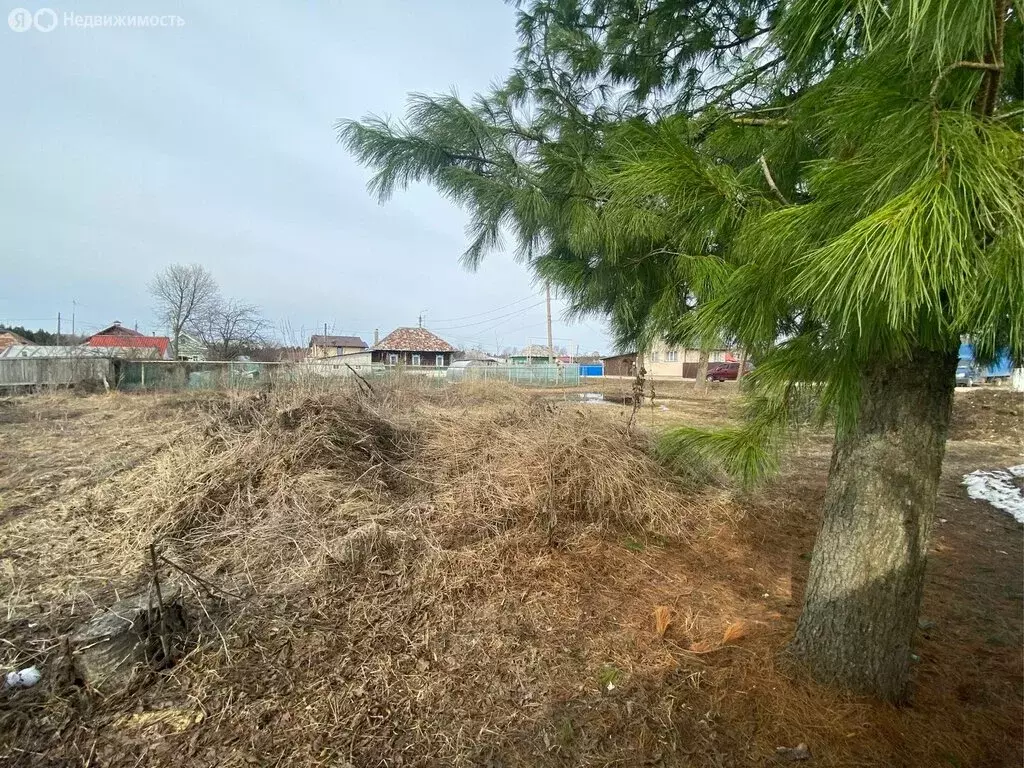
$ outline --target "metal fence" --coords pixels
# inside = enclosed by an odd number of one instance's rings
[[[91,384],[129,391],[228,390],[256,389],[298,384],[316,387],[329,387],[359,377],[369,380],[394,377],[413,377],[425,384],[441,386],[451,382],[467,380],[507,381],[520,386],[578,386],[581,380],[580,366],[575,364],[506,365],[446,369],[429,367],[370,365],[328,365],[314,361],[293,363],[157,361],[153,360],[122,360],[106,358],[50,358],[46,359],[0,359],[0,388],[56,388]]]
[[[505,381],[524,386],[577,386],[580,382],[580,366],[576,364],[537,364],[533,365],[506,365],[471,367],[463,369],[452,369],[451,374],[457,374],[450,377],[456,380],[486,380]]]
[[[116,387],[125,391],[148,390],[210,390],[251,389],[289,383],[295,380],[295,364],[289,363],[158,361],[122,361]]]

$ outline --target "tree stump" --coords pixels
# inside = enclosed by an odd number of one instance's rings
[[[163,607],[162,616],[155,592],[151,590],[115,603],[105,612],[94,618],[71,637],[70,644],[75,671],[79,678],[93,688],[112,690],[128,685],[137,673],[167,665],[172,660],[165,657],[163,638],[169,647],[173,647],[172,639],[184,632],[186,624],[180,588],[171,584],[162,584]]]

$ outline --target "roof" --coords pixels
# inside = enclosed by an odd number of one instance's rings
[[[549,350],[546,346],[536,345],[529,345],[520,351],[512,355],[512,357],[538,357],[549,358]]]
[[[2,330],[0,333],[0,349],[16,344],[21,345],[30,345],[32,342],[16,333],[9,330]]]
[[[436,335],[425,329],[417,327],[403,327],[395,330],[386,336],[373,346],[372,350],[385,351],[426,352],[456,352],[454,347]]]
[[[90,339],[96,336],[140,337],[145,335],[133,329],[125,327],[118,321],[114,321],[112,325],[104,329],[99,331],[95,334]]]
[[[69,345],[54,346],[30,345],[13,345],[0,351],[0,359],[38,359],[61,358],[158,358],[158,350],[152,347],[99,346]]]
[[[479,349],[470,349],[459,352],[460,360],[465,361],[469,361],[474,360],[478,361],[489,360],[495,360],[496,358]]]
[[[149,348],[156,349],[162,358],[166,354],[171,341],[168,337],[133,335],[129,336],[115,335],[105,335],[97,334],[87,340],[86,345],[90,347],[116,347],[140,349]]]
[[[360,338],[355,336],[313,335],[310,340],[310,346],[335,347],[350,347],[367,348],[367,344]]]
[[[613,355],[607,356],[602,357],[601,360],[609,360],[627,357],[636,357],[638,353],[634,352],[626,352]]]

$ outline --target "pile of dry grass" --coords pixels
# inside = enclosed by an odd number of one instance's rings
[[[35,598],[47,604],[45,627],[23,615],[11,618],[8,637],[51,671],[61,667],[59,636],[119,594],[146,586],[152,576],[145,555],[154,540],[163,557],[160,576],[184,585],[193,627],[173,666],[121,694],[99,699],[56,674],[0,712],[15,759],[110,765],[377,765],[763,764],[779,745],[810,741],[821,765],[899,764],[907,754],[904,744],[871,751],[884,718],[878,709],[804,682],[776,664],[792,619],[787,545],[747,536],[738,504],[722,490],[688,490],[653,460],[643,437],[627,433],[624,419],[604,409],[543,400],[508,386],[471,384],[441,389],[400,382],[360,392],[279,392],[207,399],[201,415],[189,414],[176,438],[133,468],[66,500],[65,519],[77,527],[65,546],[51,543]],[[973,739],[958,755],[980,755]],[[82,581],[84,571],[104,576],[94,584]]]
[[[154,540],[169,566],[164,576],[194,587],[195,630],[187,653],[170,672],[136,695],[144,699],[201,701],[204,718],[216,715],[216,734],[203,725],[201,743],[221,741],[226,732],[249,731],[271,741],[260,749],[280,750],[301,732],[352,728],[359,714],[358,736],[345,747],[350,755],[415,753],[421,760],[463,761],[473,750],[453,739],[444,724],[459,710],[480,729],[517,716],[499,706],[519,675],[538,661],[536,648],[496,630],[512,621],[520,635],[530,620],[503,613],[530,588],[529,568],[546,566],[552,546],[591,534],[684,536],[707,530],[716,508],[696,502],[650,459],[643,444],[616,423],[582,407],[552,406],[510,387],[472,385],[452,391],[381,388],[370,398],[353,391],[311,394],[288,392],[209,399],[204,418],[148,461],[76,499],[72,514],[88,532],[91,554],[120,575],[120,592],[144,587],[149,578],[144,555]],[[265,731],[267,716],[292,735]],[[493,669],[497,656],[513,668]],[[302,762],[317,759],[318,752],[303,752]],[[110,738],[110,754],[125,746]],[[53,597],[66,593],[50,584]]]

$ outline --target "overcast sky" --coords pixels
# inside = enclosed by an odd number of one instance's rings
[[[415,324],[423,311],[426,326],[458,346],[520,346],[545,339],[543,292],[510,254],[495,254],[474,274],[459,267],[466,215],[426,186],[413,188],[381,207],[365,190],[369,175],[336,143],[335,120],[403,111],[407,93],[456,90],[467,98],[506,73],[514,60],[514,10],[498,0],[344,0],[334,3],[138,0],[92,0],[53,6],[59,24],[49,32],[0,27],[0,79],[4,108],[0,126],[0,231],[4,240],[0,283],[0,323],[54,329],[58,310],[68,319],[75,308],[77,330],[95,330],[116,319],[150,333],[157,330],[145,284],[164,264],[197,261],[212,271],[225,295],[257,303],[277,327],[287,325],[295,342],[304,344],[316,329],[372,338],[373,330]],[[182,18],[184,26],[86,28],[64,25],[66,15],[173,15]],[[609,349],[602,322],[567,325],[555,301],[555,343],[588,351]],[[19,6],[34,12],[44,6],[8,0],[3,18]]]

